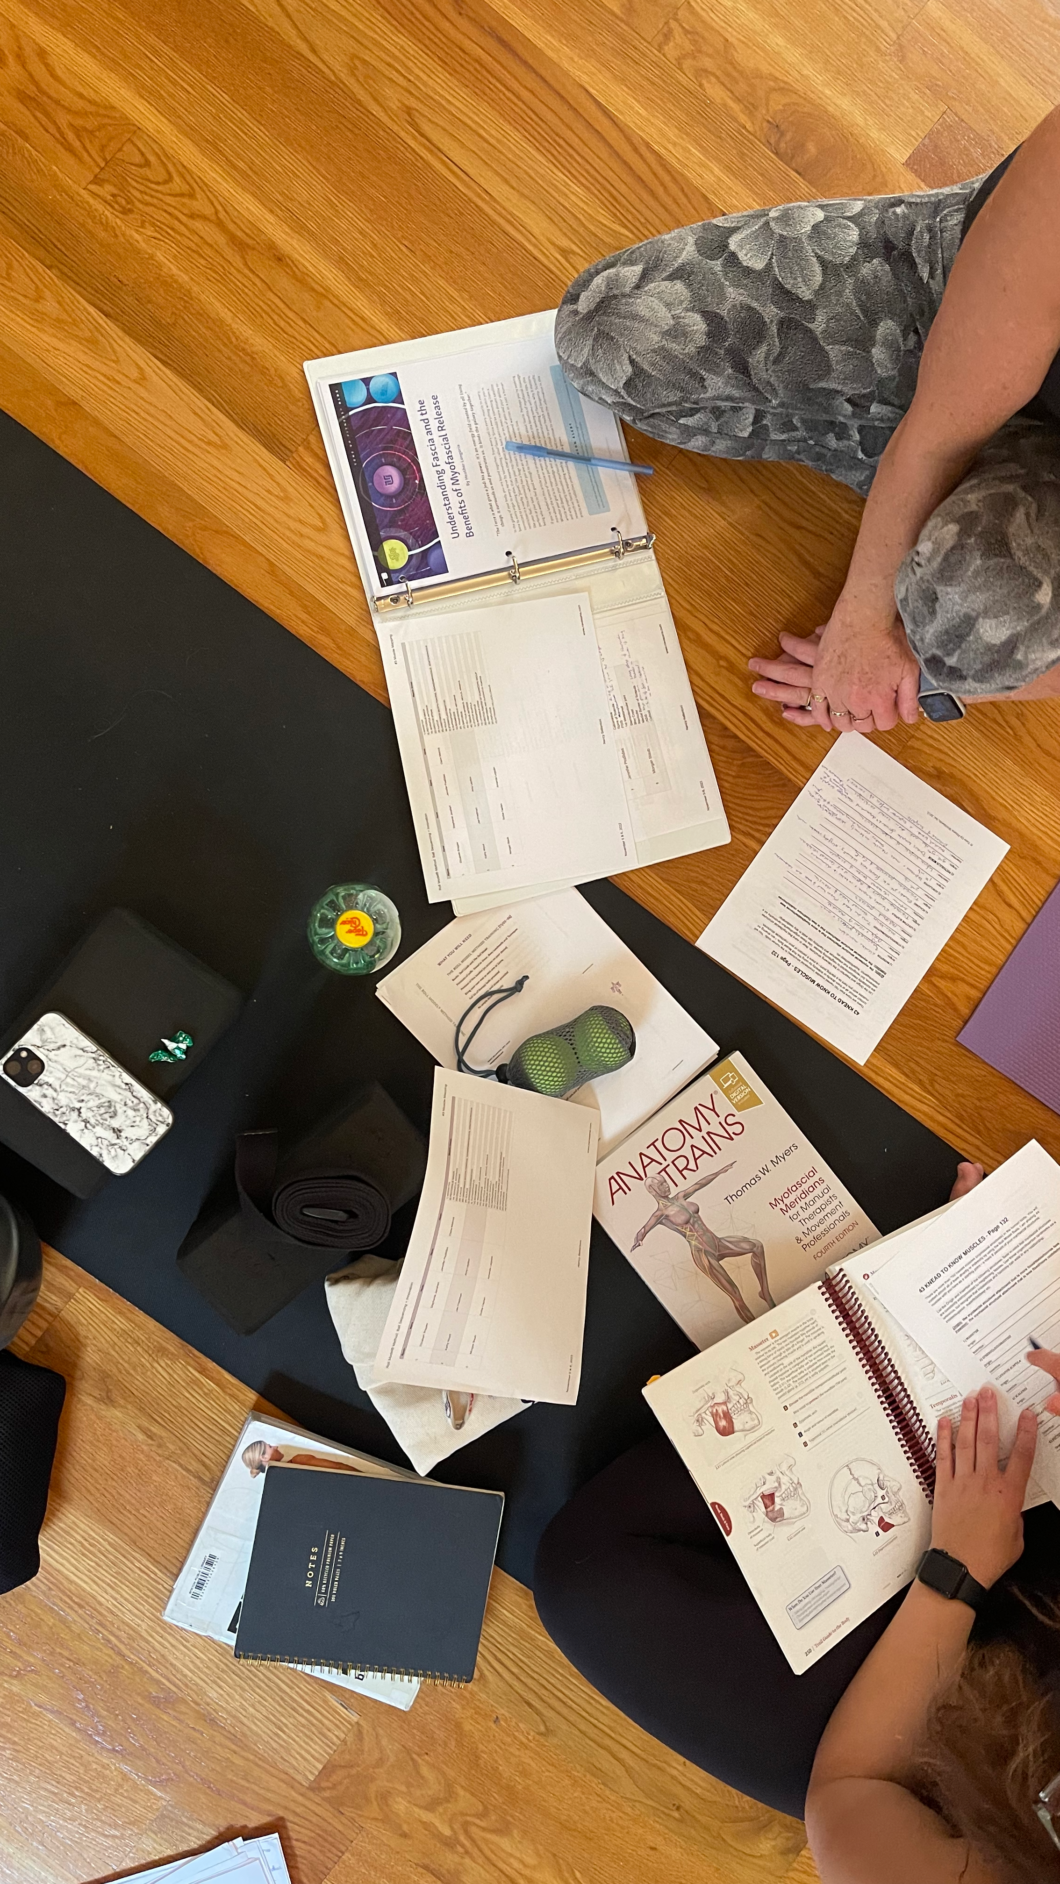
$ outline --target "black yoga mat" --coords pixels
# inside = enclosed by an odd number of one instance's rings
[[[429,1124],[431,1060],[374,996],[374,987],[319,969],[305,944],[305,918],[316,896],[333,881],[371,879],[393,897],[401,912],[406,953],[450,919],[448,906],[427,905],[389,713],[319,657],[16,424],[0,415],[0,1029],[13,1019],[92,921],[114,904],[133,909],[241,989],[248,1001],[235,1023],[172,1100],[175,1127],[137,1170],[82,1204],[0,1148],[0,1189],[28,1208],[42,1234],[74,1260],[310,1428],[401,1462],[402,1455],[343,1360],[320,1289],[309,1290],[249,1338],[235,1335],[178,1273],[174,1255],[244,1128],[275,1125],[295,1138],[364,1081],[378,1079],[420,1130]],[[741,1049],[884,1231],[943,1202],[954,1174],[956,1154],[848,1068],[609,884],[591,886],[588,899],[726,1049]],[[576,1409],[538,1405],[452,1457],[437,1476],[508,1492],[499,1561],[527,1582],[540,1530],[577,1485],[654,1426],[639,1393],[646,1378],[688,1356],[687,1341],[607,1239],[594,1229],[583,1379]]]

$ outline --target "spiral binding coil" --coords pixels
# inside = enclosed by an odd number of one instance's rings
[[[453,1686],[468,1685],[473,1677],[456,1676],[431,1670],[398,1668],[376,1664],[322,1660],[307,1662],[280,1655],[251,1655],[239,1652],[238,1648],[234,1651],[237,1659],[247,1664],[273,1664],[349,1675],[353,1674],[376,1675],[397,1679],[428,1681],[436,1685]]]
[[[887,1414],[917,1481],[929,1502],[933,1502],[935,1479],[935,1450],[929,1433],[894,1361],[847,1275],[826,1275],[821,1286],[832,1311],[850,1339],[878,1398]]]

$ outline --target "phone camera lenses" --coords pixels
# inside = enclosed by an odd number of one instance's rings
[[[29,1087],[39,1079],[44,1070],[44,1062],[38,1055],[23,1047],[10,1055],[3,1065],[3,1073],[11,1082],[20,1087]]]

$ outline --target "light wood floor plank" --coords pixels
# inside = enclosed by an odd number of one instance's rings
[[[726,0],[687,0],[656,40],[659,48],[721,105],[728,107],[801,178],[803,195],[828,196],[904,192],[917,187],[902,159],[925,133],[937,115],[936,103],[880,57],[866,59],[862,45],[852,57],[853,38],[836,31],[836,10],[831,0],[802,0],[797,15],[780,0],[745,0],[733,36],[734,15]],[[778,63],[796,81],[797,91],[777,96],[773,90]]]
[[[69,183],[82,184],[113,156],[136,127],[108,95],[106,81],[99,89],[83,83],[63,69],[62,62],[52,57],[35,38],[4,18],[0,22],[0,122],[11,133],[21,138],[40,154],[61,167]]]
[[[1010,63],[998,61],[996,39],[956,14],[944,0],[929,0],[895,42],[892,56],[909,79],[983,135],[993,135],[1010,148],[1026,136],[1059,96],[1038,64]],[[1000,16],[995,23],[995,31],[1005,31]]]
[[[935,189],[990,171],[1008,152],[1000,139],[973,129],[947,107],[908,158],[908,168],[926,188]]]

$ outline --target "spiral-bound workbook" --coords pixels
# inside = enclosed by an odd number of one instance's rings
[[[235,1647],[237,1659],[280,1662],[465,1684],[473,1675],[504,1503],[501,1493],[452,1487],[428,1481],[374,1478],[292,1464],[268,1466]]]
[[[629,459],[620,424],[611,410],[584,398],[565,377],[553,343],[554,314],[548,311],[477,328],[305,362],[316,413],[379,641],[430,901],[450,899],[462,914],[725,843],[728,827],[634,477],[622,468]],[[559,450],[567,456],[525,456],[507,449],[512,442]]]
[[[644,1389],[646,1398],[703,1493],[791,1667],[800,1674],[911,1580],[929,1540],[937,1421],[943,1414],[958,1417],[963,1394],[991,1382],[1001,1395],[1003,1439],[1011,1434],[1017,1407],[1042,1402],[1042,1375],[1023,1361],[1030,1334],[1055,1347],[1060,1341],[1060,1168],[1033,1144],[957,1203],[844,1259],[818,1282]],[[1060,1504],[1060,1420],[1045,1421],[1027,1505],[1051,1495]]]

